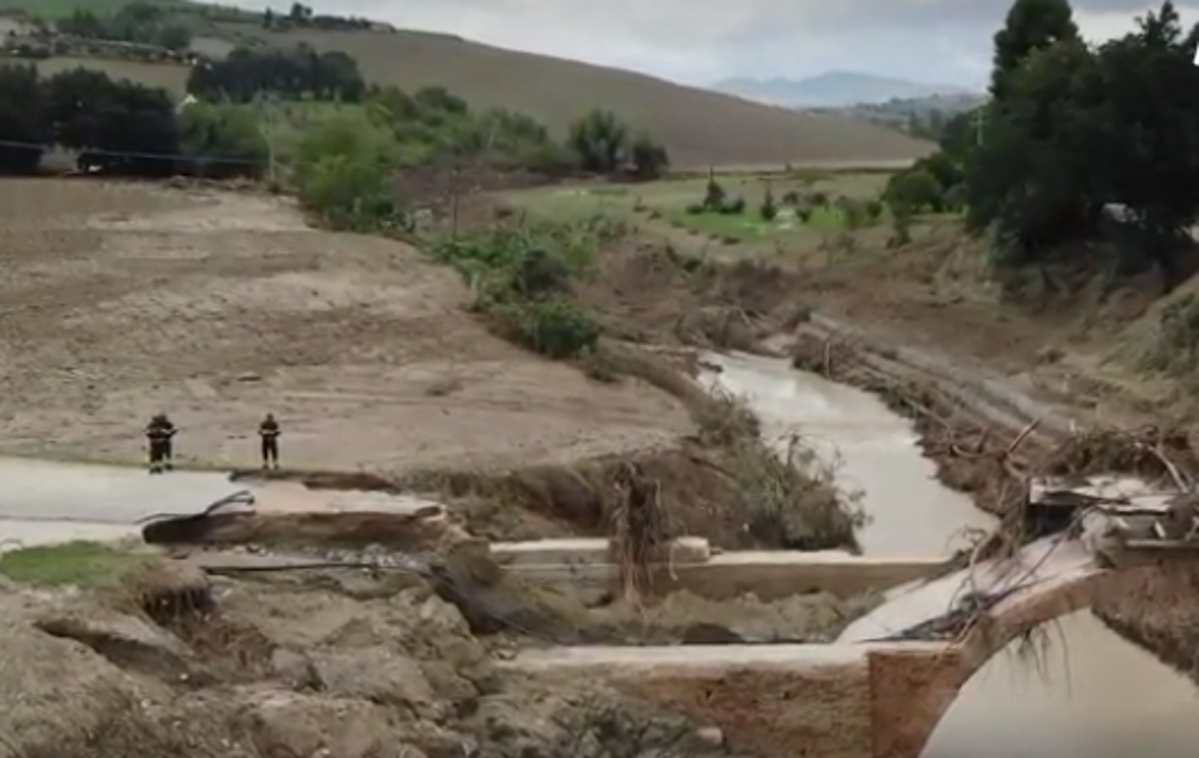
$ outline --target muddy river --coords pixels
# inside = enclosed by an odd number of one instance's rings
[[[969,681],[939,725],[923,755],[928,758],[1120,758],[1149,754],[1157,758],[1190,758],[1199,744],[1199,693],[1190,682],[1108,630],[1086,611],[1061,619],[1048,647],[1035,661],[1021,661],[1013,646],[993,659]],[[862,504],[874,520],[860,535],[864,550],[874,555],[924,555],[948,550],[964,527],[988,527],[992,522],[960,495],[943,488],[933,477],[933,465],[919,455],[912,427],[870,395],[793,370],[783,361],[744,356],[729,357],[709,356],[725,370],[709,379],[728,390],[745,396],[763,421],[764,433],[778,439],[795,432],[814,443],[821,455],[841,457],[840,481],[846,488],[864,490]]]

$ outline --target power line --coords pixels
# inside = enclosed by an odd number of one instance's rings
[[[81,151],[93,155],[135,158],[151,160],[200,162],[214,164],[268,166],[268,161],[239,158],[232,158],[201,156],[167,153],[157,153],[109,150],[89,148]],[[11,148],[35,150],[46,152],[53,150],[59,146],[0,139],[0,148]]]

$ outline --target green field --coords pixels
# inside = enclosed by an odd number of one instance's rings
[[[132,1],[130,0],[0,0],[0,13],[15,11],[20,11],[51,20],[70,16],[76,11],[89,11],[93,13],[106,15],[115,13]],[[175,0],[151,0],[155,5],[176,6],[184,4]]]
[[[584,218],[599,214],[630,220],[654,228],[680,230],[692,235],[704,235],[727,242],[767,242],[801,246],[817,244],[846,229],[845,216],[835,203],[808,207],[809,216],[805,219],[783,199],[792,192],[799,197],[801,206],[807,207],[811,198],[821,195],[834,202],[839,196],[861,202],[877,198],[889,178],[886,173],[804,174],[787,176],[767,175],[718,175],[717,179],[729,199],[744,199],[745,209],[742,213],[690,212],[688,208],[703,201],[708,179],[677,179],[638,184],[601,184],[543,188],[510,194],[509,200],[534,215],[559,219]],[[779,213],[775,219],[765,221],[759,211],[768,190],[773,194]],[[872,226],[883,226],[881,218]]]

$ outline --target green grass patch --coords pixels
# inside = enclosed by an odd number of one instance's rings
[[[689,213],[687,208],[703,203],[707,185],[707,178],[668,179],[654,182],[631,184],[558,186],[511,193],[508,200],[534,217],[568,222],[599,216],[628,220],[655,221],[725,239],[744,241],[811,237],[815,238],[845,230],[845,214],[833,201],[842,197],[861,202],[878,197],[888,178],[887,174],[836,174],[807,172],[784,177],[749,174],[716,175],[728,201],[742,200],[745,210],[739,213]],[[785,199],[790,195],[803,199],[821,195],[830,201],[829,205],[808,205],[803,218]],[[760,209],[767,192],[772,192],[779,214],[769,221],[762,218]]]
[[[735,238],[745,241],[811,232],[821,234],[838,232],[846,228],[845,215],[840,209],[833,207],[814,208],[807,219],[802,219],[790,209],[782,209],[777,217],[769,221],[763,219],[756,209],[748,208],[741,213],[731,214],[712,212],[694,214],[675,209],[663,214],[665,218],[679,225],[714,236]]]
[[[84,11],[99,15],[114,15],[126,6],[131,4],[134,0],[0,0],[0,15],[7,15],[19,12],[49,20],[55,20],[68,17],[79,11]],[[209,13],[224,20],[241,19],[257,21],[261,19],[261,12],[256,12],[217,3],[195,3],[184,0],[148,0],[151,4],[185,13]]]
[[[0,554],[0,574],[18,582],[39,586],[56,587],[72,585],[88,589],[112,588],[131,572],[145,566],[152,556],[114,546],[88,541],[74,541],[61,544],[23,548]]]

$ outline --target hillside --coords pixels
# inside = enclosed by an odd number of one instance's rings
[[[479,108],[502,107],[531,114],[562,135],[570,121],[596,106],[611,109],[665,143],[677,168],[780,166],[788,162],[796,165],[822,163],[893,163],[911,160],[929,152],[931,145],[842,114],[802,114],[706,90],[682,86],[641,74],[488,46],[447,35],[409,31],[384,32],[301,30],[272,32],[255,23],[210,23],[206,25],[226,39],[257,39],[269,44],[290,47],[303,41],[321,50],[342,50],[357,58],[365,75],[372,82],[414,89],[429,85],[444,85]],[[96,60],[86,64],[182,92],[188,71],[186,67],[133,62]],[[80,62],[51,59],[38,65],[52,72]],[[208,32],[198,41],[213,42]],[[14,6],[17,0],[0,0]]]
[[[837,108],[857,105],[882,103],[895,99],[907,100],[929,98],[941,95],[968,94],[964,88],[945,84],[927,84],[900,79],[853,72],[835,71],[797,80],[775,78],[766,80],[749,78],[728,79],[713,85],[715,90],[752,100],[795,108]]]

